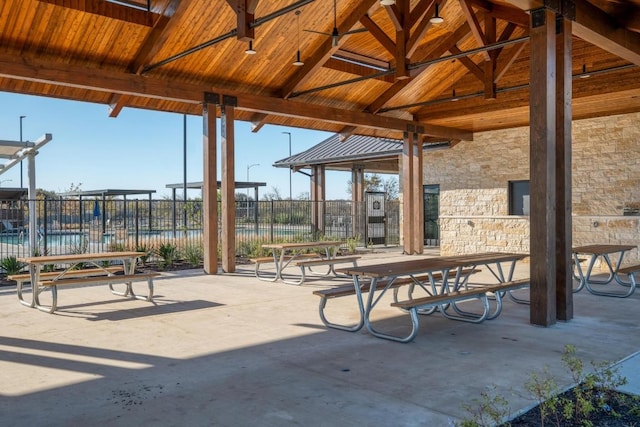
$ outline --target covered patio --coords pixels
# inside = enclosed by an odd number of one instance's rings
[[[253,276],[250,266],[239,266],[235,274],[207,275],[200,271],[168,272],[155,280],[155,305],[139,300],[127,300],[111,295],[105,286],[62,289],[58,314],[51,315],[20,306],[13,289],[0,288],[0,310],[3,320],[0,366],[0,424],[16,426],[60,425],[161,425],[360,426],[364,425],[449,426],[471,416],[461,406],[481,397],[482,392],[495,393],[508,401],[505,411],[513,415],[534,405],[523,385],[546,366],[561,388],[570,386],[573,380],[560,358],[566,344],[575,345],[586,370],[591,371],[590,361],[619,363],[619,373],[630,381],[622,390],[640,394],[640,330],[636,316],[640,293],[626,299],[602,298],[583,291],[575,296],[576,319],[546,328],[530,327],[527,307],[507,301],[499,318],[479,324],[450,321],[439,315],[423,316],[421,332],[412,344],[400,344],[378,339],[363,331],[356,333],[325,329],[318,316],[318,299],[311,291],[334,285],[336,280],[313,280],[301,287],[260,281]],[[375,322],[383,328],[406,329],[408,316],[387,306]],[[399,249],[368,254],[362,258],[362,265],[406,258]],[[357,310],[353,301],[338,301],[334,314],[353,319]],[[475,278],[479,281],[488,278],[486,270]],[[527,268],[517,274],[528,274]]]
[[[431,140],[472,141],[475,132],[529,125],[531,158],[531,323],[548,326],[574,317],[570,280],[571,221],[571,119],[602,116],[640,110],[640,29],[637,3],[620,4],[612,1],[543,2],[534,0],[512,0],[505,2],[406,0],[382,3],[376,0],[347,0],[339,2],[284,1],[127,0],[123,1],[7,0],[0,7],[1,42],[4,47],[0,55],[0,90],[109,104],[112,117],[128,106],[203,116],[205,272],[218,274],[217,152],[221,151],[222,235],[222,271],[235,273],[234,148],[234,121],[252,121],[255,131],[268,124],[319,129],[349,135],[379,136],[403,139],[402,167],[404,253],[419,254],[423,252],[422,227],[423,142]],[[221,128],[218,142],[217,117]]]

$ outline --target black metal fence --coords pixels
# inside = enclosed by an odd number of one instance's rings
[[[31,214],[28,201],[0,201],[0,260],[10,256],[26,256],[34,254],[62,254],[122,250],[127,249],[153,251],[165,243],[172,243],[180,249],[192,247],[202,247],[202,233],[203,227],[202,200],[128,200],[48,199],[36,201],[37,247],[31,248],[29,242],[29,219]],[[364,204],[347,201],[327,201],[319,204],[319,221],[312,221],[313,203],[309,201],[236,201],[236,245],[238,255],[246,255],[260,245],[269,242],[305,240],[322,237],[345,241],[345,245],[367,246],[366,210]],[[385,244],[396,246],[399,242],[399,202],[391,201],[385,203]]]

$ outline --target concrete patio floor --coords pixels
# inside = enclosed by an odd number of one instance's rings
[[[621,362],[620,372],[631,382],[623,389],[640,395],[640,291],[625,299],[598,297],[583,291],[575,295],[575,319],[546,328],[529,325],[529,307],[507,301],[500,317],[478,325],[443,319],[439,314],[423,317],[417,339],[408,345],[374,338],[365,331],[353,333],[325,329],[318,316],[318,299],[311,291],[347,282],[343,280],[312,280],[300,287],[256,280],[251,266],[238,266],[238,273],[207,276],[196,270],[164,274],[155,281],[155,304],[113,296],[105,286],[60,289],[59,310],[54,316],[19,305],[14,287],[0,288],[0,426],[150,425],[169,426],[448,426],[470,416],[461,405],[480,398],[480,392],[493,390],[508,399],[513,414],[535,405],[527,396],[523,386],[533,372],[539,372],[546,366],[562,386],[570,386],[570,375],[560,360],[565,344],[573,344],[588,368],[590,361]],[[376,318],[384,328],[405,328],[409,317],[392,308],[381,308]],[[331,300],[334,315],[356,318],[354,299]],[[364,255],[361,265],[405,257],[398,250]],[[528,265],[520,266],[515,276],[528,277]]]

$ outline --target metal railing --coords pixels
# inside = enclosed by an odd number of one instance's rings
[[[36,201],[37,247],[31,248],[29,244],[29,201],[0,201],[0,260],[10,256],[26,256],[36,254],[63,254],[121,250],[125,249],[152,251],[168,241],[181,249],[191,245],[202,247],[203,226],[202,201],[198,200],[129,200],[48,199]],[[355,246],[366,246],[366,210],[364,204],[347,201],[327,201],[319,204],[318,220],[313,223],[313,202],[293,200],[253,201],[236,201],[236,250],[239,255],[246,255],[248,245],[279,241],[292,241],[323,237],[351,242]],[[399,243],[399,202],[386,202],[386,244],[394,245]]]

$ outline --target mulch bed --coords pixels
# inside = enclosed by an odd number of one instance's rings
[[[570,420],[563,418],[561,414],[557,414],[548,416],[543,425],[541,418],[539,406],[537,406],[507,423],[502,424],[500,427],[531,427],[544,426],[581,427],[589,425],[599,427],[623,427],[640,426],[640,397],[627,394],[615,391],[609,391],[610,395],[606,402],[608,403],[597,409],[587,418],[583,418],[579,420]],[[573,388],[559,396],[575,401],[574,397]]]

